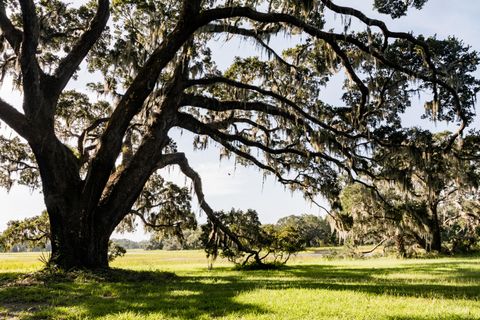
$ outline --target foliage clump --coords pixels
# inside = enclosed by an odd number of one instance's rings
[[[20,220],[12,220],[7,223],[7,227],[0,235],[0,244],[4,251],[9,251],[13,249],[17,246],[23,246],[29,249],[39,248],[41,249],[45,249],[49,247],[50,239],[50,225],[48,215],[46,211],[43,211],[40,215]]]
[[[252,269],[259,268],[275,268],[286,263],[291,256],[303,250],[308,246],[327,242],[332,240],[332,234],[326,230],[327,226],[324,219],[311,215],[291,216],[280,219],[276,224],[261,224],[256,211],[251,209],[245,211],[232,209],[228,212],[221,211],[216,213],[217,218],[234,233],[242,245],[251,249],[251,253],[243,251],[225,234],[211,223],[203,226],[202,240],[208,257],[214,259],[219,255],[233,262],[239,267]]]
[[[387,246],[394,246],[398,254],[402,256],[410,255],[415,252],[415,248],[430,251],[457,253],[478,250],[480,243],[480,199],[478,195],[480,184],[480,178],[478,150],[471,142],[478,140],[478,134],[473,132],[445,150],[444,139],[449,133],[432,134],[415,128],[396,150],[385,148],[378,148],[374,156],[377,162],[377,174],[370,185],[355,183],[347,185],[343,188],[340,198],[341,210],[337,210],[334,216],[337,230],[351,243],[382,243]]]

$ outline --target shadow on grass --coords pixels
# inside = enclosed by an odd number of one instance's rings
[[[480,281],[469,281],[466,283],[458,279],[466,279],[470,280],[473,278],[479,279],[478,271],[472,269],[460,268],[452,268],[449,272],[452,276],[443,278],[444,283],[439,283],[439,278],[430,279],[426,278],[422,278],[422,266],[391,268],[345,268],[327,267],[320,271],[318,266],[308,265],[297,268],[293,268],[288,271],[291,274],[302,280],[297,280],[292,287],[355,291],[368,293],[378,295],[389,295],[407,297],[438,298],[445,299],[478,299],[480,291]],[[425,267],[425,275],[441,274]],[[419,277],[412,278],[404,275],[412,274],[413,273]],[[398,275],[397,277],[389,277],[393,274]],[[442,274],[446,273],[444,270]]]
[[[15,283],[4,282],[0,290],[0,306],[7,310],[2,313],[0,307],[0,320],[3,316],[21,319],[49,319],[54,316],[59,319],[69,319],[76,313],[81,313],[83,318],[93,318],[117,314],[127,311],[137,315],[162,314],[165,318],[197,319],[204,316],[219,317],[234,313],[246,314],[251,313],[260,314],[268,312],[254,305],[242,303],[236,303],[233,299],[239,292],[255,288],[253,284],[238,284],[234,278],[204,277],[178,277],[169,272],[137,271],[114,269],[107,273],[93,274],[75,274],[62,279],[61,275],[54,275],[43,282],[44,277],[40,276],[27,285],[21,276]],[[77,311],[66,311],[65,308],[77,308]],[[4,278],[12,280],[12,276],[5,275]]]
[[[240,303],[235,299],[239,294],[257,289],[278,290],[289,288],[363,292],[375,295],[388,295],[404,297],[426,297],[430,298],[479,300],[480,284],[478,270],[466,268],[464,263],[454,263],[442,264],[418,264],[387,268],[354,268],[325,265],[307,265],[283,268],[277,271],[254,271],[234,272],[230,269],[218,268],[210,274],[203,273],[180,277],[165,272],[114,270],[107,274],[101,274],[96,278],[78,276],[73,279],[56,279],[28,285],[8,285],[14,276],[0,273],[0,304],[6,311],[4,315],[13,315],[20,319],[50,319],[54,314],[57,319],[67,319],[77,312],[86,318],[94,318],[126,312],[142,316],[153,314],[160,314],[166,318],[195,319],[210,317],[257,315],[267,315],[272,311],[254,304]],[[439,277],[430,281],[421,275],[436,273],[452,275],[452,279],[470,279],[466,282],[461,281],[440,283]],[[418,278],[387,278],[389,274],[404,274],[419,274]],[[400,319],[422,320],[431,319],[427,317],[411,318],[407,317]],[[452,314],[452,319],[467,319]],[[72,314],[71,308],[76,309]]]
[[[0,273],[0,287],[1,287],[9,283],[10,283],[19,277],[21,275],[18,273]]]

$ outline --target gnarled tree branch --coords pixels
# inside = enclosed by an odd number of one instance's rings
[[[109,0],[98,0],[98,6],[97,11],[94,17],[91,21],[89,27],[81,36],[68,54],[60,63],[54,74],[56,81],[55,90],[58,94],[63,90],[70,79],[92,47],[100,37],[106,26],[109,16]]]
[[[158,164],[158,169],[170,165],[175,164],[179,166],[182,173],[192,181],[199,205],[211,221],[227,235],[237,246],[239,250],[248,253],[255,255],[257,262],[261,263],[259,256],[259,252],[245,246],[232,231],[219,220],[211,206],[206,202],[200,175],[190,166],[184,153],[177,153],[173,154],[166,154]]]
[[[4,1],[0,1],[0,28],[5,37],[12,48],[13,48],[14,52],[18,54],[22,40],[23,35],[21,30],[17,29],[12,23],[6,14],[6,10]]]
[[[34,133],[30,124],[26,117],[12,106],[0,98],[0,119],[4,121],[9,126],[19,134],[30,142],[31,142],[39,137]]]
[[[236,26],[229,25],[223,24],[209,24],[199,30],[202,32],[211,33],[226,33],[238,35],[246,37],[252,38],[281,64],[288,68],[288,70],[297,68],[294,65],[288,62],[283,58],[270,46],[262,39],[262,35],[263,36],[270,34],[268,31],[258,32],[257,30],[253,30]],[[270,30],[272,34],[278,32],[280,28],[271,28]]]

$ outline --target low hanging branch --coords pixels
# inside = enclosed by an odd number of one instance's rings
[[[371,253],[373,252],[384,243],[388,240],[390,239],[388,238],[384,238],[371,249],[366,251],[362,251],[361,253],[362,255],[366,255]]]
[[[237,246],[239,250],[254,256],[255,260],[258,264],[263,264],[259,256],[259,252],[245,246],[234,233],[219,220],[211,206],[206,202],[200,175],[191,167],[184,153],[176,153],[174,154],[167,154],[158,165],[158,169],[165,167],[165,166],[174,164],[179,166],[183,174],[189,178],[193,183],[194,190],[201,208],[206,214],[212,223],[231,239]]]
[[[243,28],[231,25],[215,24],[209,24],[200,29],[200,32],[213,33],[225,33],[233,35],[239,35],[251,38],[257,42],[268,54],[273,56],[279,63],[287,68],[288,71],[293,70],[297,67],[288,62],[284,59],[270,46],[266,43],[262,37],[267,37],[276,34],[281,28],[271,28],[271,30],[261,30],[264,32],[259,32],[255,30]]]

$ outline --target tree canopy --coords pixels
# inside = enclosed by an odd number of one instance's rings
[[[418,96],[425,100],[426,117],[458,124],[456,131],[443,137],[442,147],[449,150],[473,120],[475,98],[480,84],[472,75],[479,62],[478,54],[454,37],[443,39],[390,30],[382,21],[370,18],[354,8],[339,6],[332,1],[250,0],[215,1],[209,0],[160,1],[110,0],[89,1],[74,7],[66,1],[5,0],[0,2],[1,58],[2,81],[11,81],[24,97],[21,111],[0,99],[0,119],[22,138],[1,137],[0,142],[0,183],[8,188],[17,183],[42,188],[50,222],[54,262],[65,268],[107,266],[108,239],[115,228],[134,214],[149,223],[174,227],[180,223],[193,224],[184,189],[169,186],[170,193],[162,199],[163,182],[158,169],[176,165],[191,180],[199,203],[218,231],[236,243],[239,250],[254,254],[222,222],[205,199],[200,177],[177,146],[174,130],[178,129],[194,133],[193,145],[200,150],[213,146],[219,149],[221,156],[235,157],[238,164],[255,166],[292,189],[302,191],[308,199],[320,194],[337,204],[344,176],[353,181],[374,174],[373,149],[401,144],[407,137],[400,117]],[[219,70],[209,47],[213,41],[223,41],[220,35],[244,39],[252,46],[252,56],[237,59],[225,70]],[[374,0],[374,8],[398,19],[412,8],[420,9],[426,1]],[[343,102],[339,105],[330,105],[321,100],[321,93],[338,73],[345,74]],[[326,12],[341,14],[345,19],[343,30],[338,32],[326,28]],[[72,90],[69,85],[86,69],[94,75],[86,87]],[[299,38],[286,44],[280,53],[270,45],[271,38]],[[350,28],[349,19],[357,19],[363,27],[359,30]]]
[[[480,178],[478,150],[477,143],[479,135],[466,135],[446,151],[443,144],[450,133],[446,132],[433,134],[427,131],[416,128],[410,132],[409,138],[395,148],[377,148],[373,158],[378,165],[374,181],[376,188],[368,188],[364,185],[357,183],[346,186],[339,197],[343,208],[336,212],[337,228],[353,241],[357,240],[384,241],[394,238],[401,256],[406,254],[405,246],[415,244],[427,250],[442,251],[442,233],[445,234],[447,242],[460,240],[453,233],[458,233],[468,238],[475,238],[480,222],[478,207],[480,199],[478,195]],[[476,241],[469,240],[470,245],[465,245],[462,250],[468,250]],[[449,250],[458,251],[457,245],[452,243]]]

